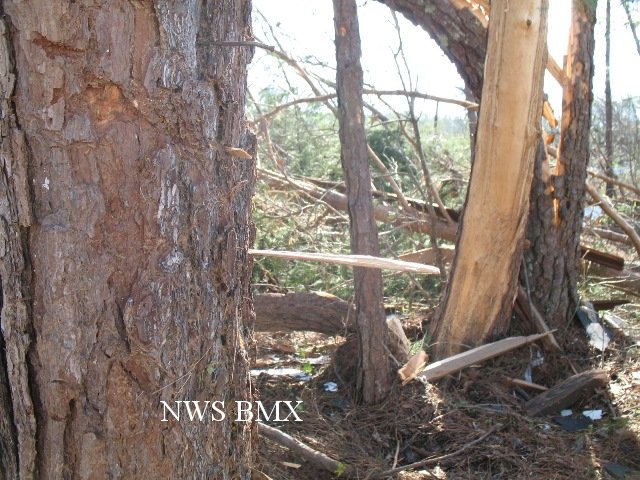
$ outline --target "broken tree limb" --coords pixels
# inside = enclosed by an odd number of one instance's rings
[[[562,351],[562,349],[551,331],[542,315],[535,306],[525,291],[522,286],[518,286],[516,302],[521,311],[534,326],[539,333],[548,333],[548,335],[542,339],[543,344],[550,350]]]
[[[407,253],[400,256],[399,259],[404,261],[428,264],[432,264],[436,262],[436,252],[434,248],[429,248]],[[452,262],[455,252],[454,247],[443,246],[439,248],[442,259],[446,264]]]
[[[433,266],[399,260],[376,257],[368,255],[356,255],[301,252],[248,249],[248,254],[256,256],[265,256],[285,259],[305,261],[313,261],[332,264],[337,264],[365,268],[383,269],[421,274],[439,274],[440,270]]]
[[[581,245],[581,258],[618,271],[623,271],[625,262],[623,257],[600,251]]]
[[[472,365],[483,362],[487,360],[507,352],[543,338],[550,333],[539,334],[527,336],[511,337],[495,342],[480,346],[472,349],[432,363],[428,365],[422,373],[416,377],[426,381],[433,381]]]
[[[332,335],[338,334],[353,330],[355,323],[355,306],[333,295],[317,293],[302,293],[295,292],[283,294],[254,294],[254,307],[256,314],[255,331],[312,331]]]
[[[284,446],[311,463],[334,474],[339,475],[351,476],[353,473],[353,468],[335,460],[323,453],[313,449],[304,443],[277,429],[269,426],[261,422],[256,422],[259,434],[275,442],[280,445]]]
[[[271,186],[290,190],[292,188],[321,201],[338,210],[347,211],[347,196],[329,189],[324,189],[310,183],[294,180],[259,168],[258,172],[261,178]],[[410,215],[382,205],[375,205],[374,214],[376,221],[406,229],[406,230],[419,233],[430,233],[432,229],[428,218],[422,214]],[[451,241],[455,241],[457,225],[448,223],[442,220],[437,221],[437,233],[440,238]]]
[[[420,461],[392,469],[386,471],[380,475],[375,475],[369,478],[378,479],[384,479],[392,477],[402,471],[415,469],[429,465],[434,465],[446,460],[454,457],[462,453],[471,447],[481,442],[494,433],[505,427],[499,424],[491,428],[481,436],[465,445],[459,449],[451,453],[435,457],[427,458]]]
[[[637,251],[640,255],[640,237],[633,227],[627,223],[624,219],[598,191],[594,187],[587,183],[585,189],[596,202],[598,202],[603,211],[621,227],[624,232],[628,235]]]
[[[608,240],[629,245],[633,245],[631,241],[627,235],[622,234],[609,230],[600,228],[592,227],[585,227],[583,228],[583,232],[588,234],[597,236],[606,240]]]
[[[548,391],[549,389],[548,387],[516,378],[507,377],[508,383],[518,386],[528,388],[539,391]]]
[[[620,187],[628,190],[640,195],[640,189],[634,186],[624,182],[622,182],[616,179],[592,170],[587,170],[588,174],[596,178],[606,181],[607,183],[614,184]]]
[[[562,409],[571,405],[595,388],[604,386],[608,383],[609,379],[608,373],[604,370],[590,370],[572,376],[563,381],[547,391],[537,396],[525,404],[529,415],[536,416],[558,412]]]

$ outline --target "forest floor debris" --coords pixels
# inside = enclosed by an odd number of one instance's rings
[[[383,403],[373,406],[361,406],[354,403],[335,364],[319,366],[302,363],[314,377],[308,383],[284,377],[258,376],[255,385],[262,401],[294,399],[303,401],[302,422],[270,424],[355,472],[353,478],[446,479],[602,478],[629,478],[640,470],[640,346],[616,330],[605,354],[591,349],[576,321],[565,334],[573,342],[564,354],[545,352],[546,361],[532,370],[532,381],[550,389],[578,372],[597,368],[607,372],[610,381],[570,407],[575,411],[602,410],[602,418],[575,432],[567,432],[553,420],[561,411],[539,417],[527,415],[526,403],[540,393],[510,381],[521,377],[540,347],[535,344],[503,355],[433,383],[412,382],[403,387],[399,384]],[[335,479],[336,475],[313,466],[298,455],[273,441],[261,438],[255,477],[277,480]],[[279,353],[277,366],[298,365],[306,358],[332,354],[345,339],[314,333],[260,333],[257,339],[259,359],[273,354],[272,348],[282,341],[298,347],[298,353],[287,356]],[[422,318],[411,318],[408,331],[417,331]],[[324,387],[328,381],[338,385],[337,391],[327,391]],[[399,472],[397,468],[414,463],[410,471]],[[381,474],[392,470],[394,474],[386,477]],[[615,476],[617,472],[625,472],[626,477]]]

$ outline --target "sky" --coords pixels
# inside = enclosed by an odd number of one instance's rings
[[[322,63],[329,67],[309,66],[311,71],[330,81],[335,81],[335,71],[331,69],[335,62],[332,2],[328,0],[253,0],[255,36],[269,45],[274,43],[264,24],[263,15],[275,32],[285,51],[297,59],[311,59],[313,63]],[[378,89],[395,90],[403,88],[394,59],[394,52],[398,47],[398,37],[389,8],[374,0],[358,0],[361,43],[363,52],[362,59],[365,81]],[[429,94],[460,99],[464,99],[462,92],[463,83],[455,68],[425,31],[398,15],[402,41],[414,89]],[[614,99],[640,95],[640,58],[630,31],[626,24],[626,16],[618,0],[611,0],[612,22],[611,70],[612,92]],[[263,88],[270,86],[286,86],[285,81],[299,89],[299,96],[313,96],[290,68],[286,73],[286,81],[276,60],[265,52],[258,49],[249,71],[249,86],[254,96]],[[548,48],[551,54],[561,66],[567,46],[570,18],[570,0],[550,0]],[[604,33],[605,1],[599,2],[596,36],[594,91],[596,97],[604,96]],[[545,92],[550,95],[557,117],[561,109],[561,88],[547,73],[545,80]],[[466,114],[462,107],[440,104],[439,115],[460,116]],[[422,113],[432,117],[435,111],[435,102],[425,101],[415,105]],[[403,99],[396,99],[393,104],[396,109],[407,105]],[[405,84],[408,88],[409,77],[405,75]]]

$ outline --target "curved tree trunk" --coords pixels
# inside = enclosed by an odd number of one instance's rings
[[[0,161],[0,280],[2,299],[0,350],[0,478],[250,478],[252,427],[232,420],[231,414],[222,422],[164,421],[160,401],[219,400],[231,408],[233,401],[250,398],[247,345],[251,339],[250,260],[246,251],[254,239],[249,216],[255,177],[255,162],[231,156],[226,147],[255,148],[243,125],[246,68],[252,52],[245,47],[215,46],[216,42],[247,40],[250,36],[250,0],[128,2],[124,1],[55,1],[43,2],[5,2],[0,60],[2,155]]]

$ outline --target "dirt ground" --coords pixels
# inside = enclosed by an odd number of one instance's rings
[[[254,379],[261,401],[303,400],[302,422],[268,423],[356,471],[352,478],[443,479],[640,479],[640,343],[640,322],[624,332],[612,330],[613,340],[604,354],[590,347],[581,326],[576,321],[563,335],[572,339],[562,354],[551,354],[535,343],[431,384],[414,381],[403,387],[398,384],[385,402],[375,406],[359,406],[354,403],[349,393],[349,367],[336,367],[335,362],[314,365],[314,359],[322,356],[348,364],[354,353],[353,349],[336,351],[345,339],[309,333],[257,335],[258,354],[255,368],[296,367],[313,376],[308,381],[283,376],[275,377],[262,373]],[[584,399],[571,406],[574,417],[585,410],[602,410],[602,417],[579,431],[568,432],[553,420],[561,414],[538,417],[528,417],[523,404],[540,393],[510,384],[509,378],[521,378],[532,360],[544,357],[542,365],[531,367],[532,382],[549,387],[576,373],[593,368],[604,368],[610,376],[606,387],[588,393]],[[269,440],[261,438],[254,479],[335,479],[338,475],[317,468],[297,455]],[[403,319],[406,331],[419,337],[424,317],[415,316]],[[426,459],[426,465],[381,478],[381,472]],[[337,392],[324,391],[328,380],[337,383]]]

